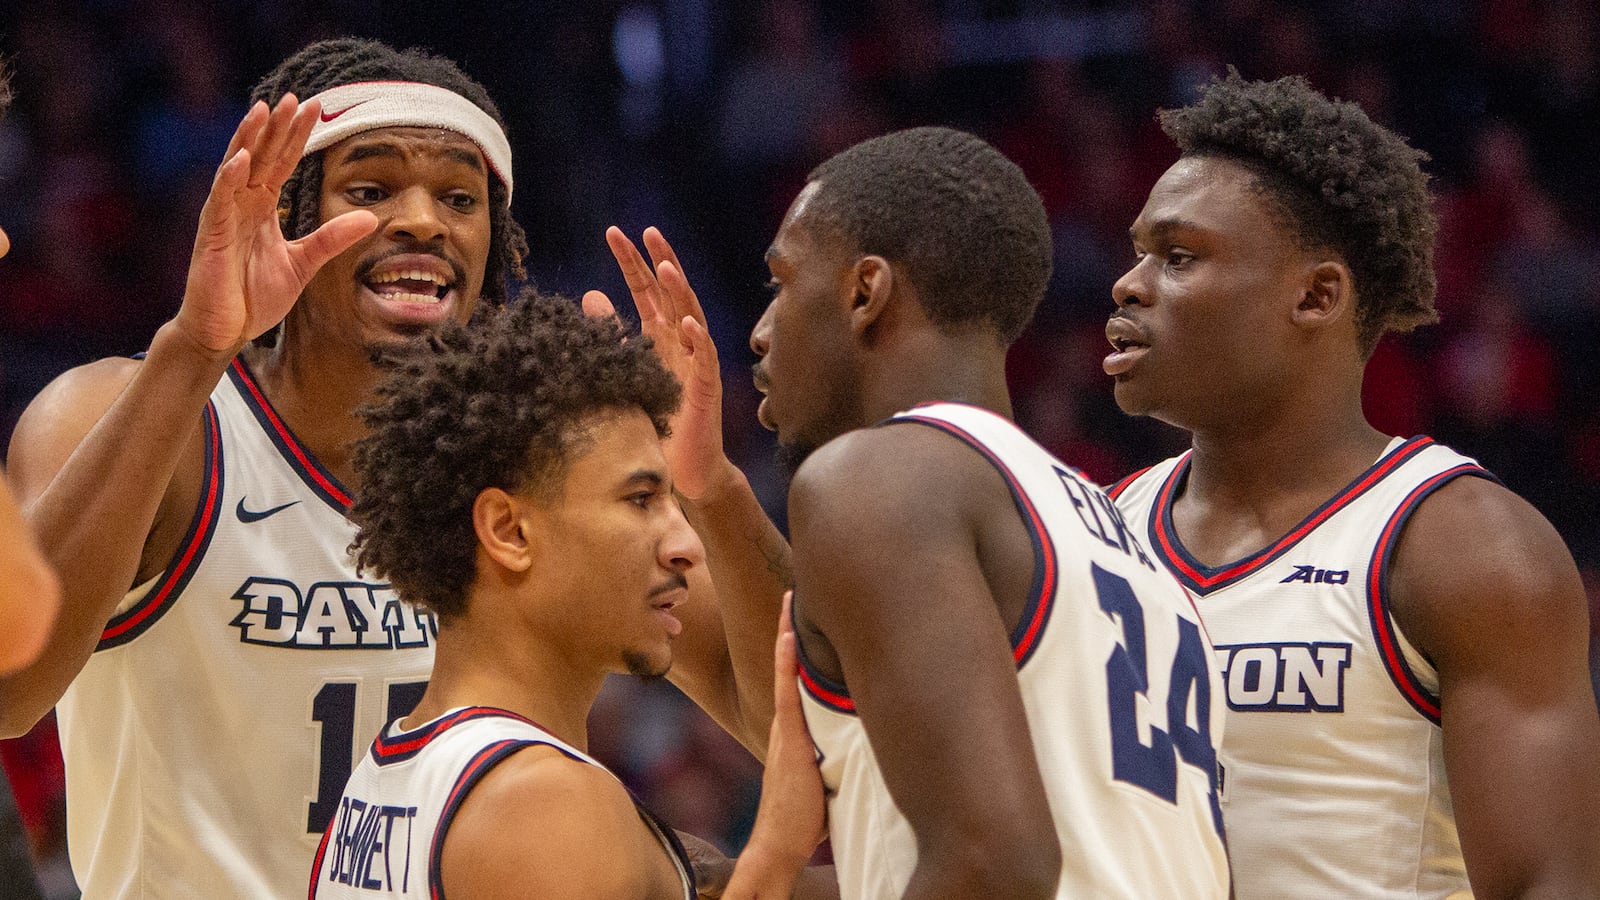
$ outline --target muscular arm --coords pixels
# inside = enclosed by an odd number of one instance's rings
[[[602,769],[570,759],[549,747],[531,747],[516,752],[490,770],[466,795],[445,837],[440,869],[446,895],[461,900],[593,898],[597,900],[635,900],[642,897],[676,896],[681,893],[670,858],[642,820],[623,787]]]
[[[202,210],[183,303],[176,318],[159,329],[145,362],[105,361],[66,374],[37,397],[20,420],[11,443],[12,478],[26,516],[62,580],[64,604],[54,629],[38,661],[0,681],[0,737],[24,732],[53,706],[88,660],[108,618],[137,575],[164,564],[180,539],[163,528],[191,513],[199,479],[198,424],[207,396],[238,349],[281,319],[319,266],[370,231],[376,220],[366,211],[337,216],[303,239],[286,242],[279,229],[276,212],[279,190],[294,168],[319,109],[315,102],[301,106],[288,96],[272,110],[260,103],[240,122]]]
[[[8,673],[31,662],[42,650],[60,606],[60,588],[58,578],[45,560],[3,480],[0,478],[0,619],[8,624],[0,638],[0,674]]]
[[[1405,528],[1393,559],[1390,602],[1400,627],[1437,668],[1440,684],[1445,763],[1469,878],[1478,897],[1600,897],[1600,715],[1587,672],[1587,605],[1574,563],[1556,532],[1530,505],[1502,487],[1477,478],[1459,478],[1423,501]]]
[[[1012,503],[1000,476],[969,448],[929,428],[894,426],[851,433],[816,452],[801,469],[790,491],[790,518],[795,550],[800,645],[808,656],[831,647],[891,794],[915,832],[919,859],[905,897],[1051,897],[1056,891],[1060,862],[1059,847],[1029,733],[1006,627],[978,557],[980,522],[992,521],[994,503]]]

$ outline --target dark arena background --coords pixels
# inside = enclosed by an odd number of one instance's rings
[[[1428,433],[1476,457],[1555,522],[1583,569],[1592,603],[1600,603],[1600,135],[1600,5],[1576,0],[1417,0],[1050,2],[1043,0],[802,0],[419,3],[408,0],[79,0],[0,3],[0,50],[15,71],[16,106],[0,127],[0,219],[15,245],[0,267],[0,438],[35,393],[60,371],[104,355],[137,353],[179,305],[198,209],[253,81],[310,40],[350,33],[442,52],[485,84],[507,117],[518,170],[515,213],[530,235],[529,273],[539,286],[577,295],[590,287],[627,295],[602,236],[613,222],[634,237],[654,223],[674,242],[707,310],[726,370],[728,449],[781,522],[783,491],[769,436],[757,426],[746,336],[767,299],[762,251],[811,166],[862,138],[912,124],[949,124],[981,134],[1022,166],[1043,196],[1054,228],[1056,276],[1034,324],[1010,357],[1019,421],[1066,461],[1107,482],[1183,447],[1181,433],[1119,413],[1100,367],[1111,285],[1132,259],[1126,229],[1175,151],[1156,126],[1155,110],[1188,102],[1196,86],[1231,63],[1252,79],[1299,73],[1324,92],[1354,101],[1428,153],[1441,228],[1437,248],[1440,324],[1382,343],[1367,371],[1366,404],[1373,423],[1393,434]],[[591,747],[670,822],[736,849],[755,810],[760,767],[670,687],[616,680],[594,711]],[[52,721],[0,747],[50,897],[76,896],[65,860],[61,773]]]

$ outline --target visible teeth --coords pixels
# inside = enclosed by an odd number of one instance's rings
[[[438,273],[415,270],[407,271],[391,271],[379,273],[375,273],[368,278],[370,284],[390,283],[403,280],[426,281],[439,285],[445,285],[448,281]]]
[[[430,294],[422,294],[407,292],[393,292],[384,294],[385,299],[416,303],[437,303],[441,300],[437,296]]]

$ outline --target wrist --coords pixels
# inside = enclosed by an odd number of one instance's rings
[[[710,509],[751,492],[745,474],[728,459],[727,455],[719,454],[717,462],[711,465],[701,491],[697,496],[692,497],[684,495],[683,500],[693,507],[700,509]]]
[[[212,383],[224,372],[237,354],[240,348],[218,350],[206,347],[191,336],[173,319],[160,326],[152,340],[146,356],[147,364],[154,363],[164,369],[187,369],[193,371],[197,377],[210,379]]]

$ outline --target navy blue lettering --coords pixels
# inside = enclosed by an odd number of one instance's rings
[[[392,649],[428,646],[437,635],[437,624],[427,611],[402,601],[389,584],[357,582],[316,582],[304,590],[289,580],[255,576],[247,579],[230,598],[241,603],[241,609],[228,624],[239,629],[242,643],[303,649]]]

